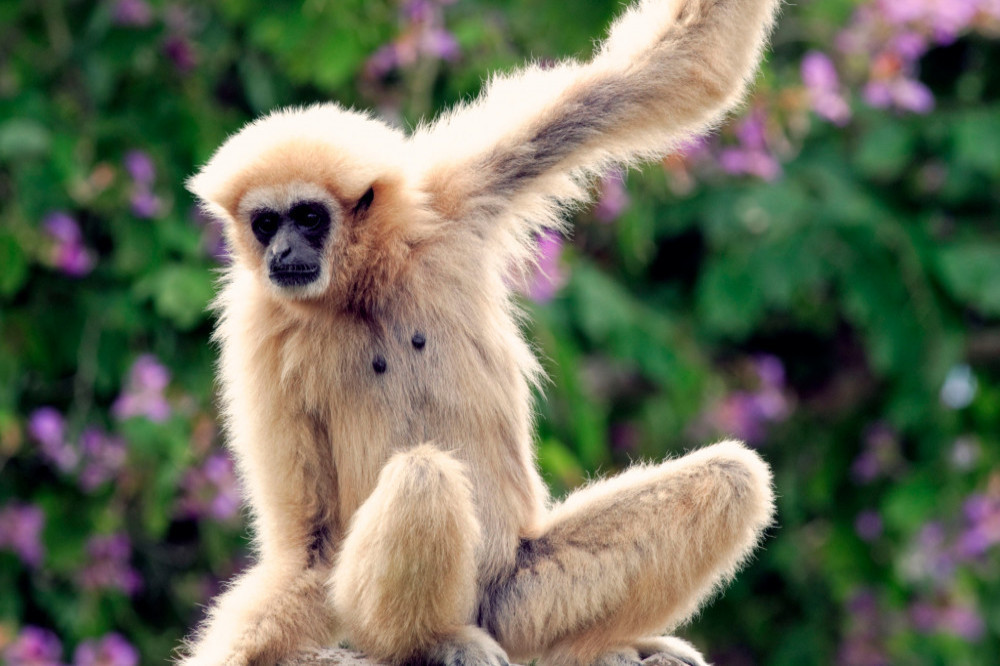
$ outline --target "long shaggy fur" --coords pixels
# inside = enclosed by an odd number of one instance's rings
[[[273,113],[233,135],[189,184],[208,212],[224,221],[234,257],[217,300],[221,387],[228,433],[252,510],[258,564],[218,598],[181,659],[186,665],[270,664],[299,649],[345,637],[378,658],[397,663],[416,659],[448,664],[492,664],[540,655],[551,664],[628,663],[657,650],[698,662],[697,651],[677,639],[655,637],[685,621],[714,589],[730,578],[758,541],[773,512],[769,470],[756,454],[730,441],[660,465],[640,466],[582,489],[553,508],[534,464],[531,391],[540,378],[540,367],[520,333],[508,277],[532,260],[533,237],[544,227],[559,227],[564,206],[586,199],[588,178],[609,167],[660,157],[685,138],[709,128],[740,100],[755,70],[779,0],[644,0],[625,11],[592,61],[528,68],[492,79],[481,98],[406,136],[365,115],[328,104]],[[306,196],[331,210],[332,227],[324,246],[321,277],[305,289],[287,290],[270,284],[263,249],[250,230],[249,212],[261,205],[286,206]]]

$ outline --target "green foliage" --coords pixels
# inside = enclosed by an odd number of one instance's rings
[[[990,67],[1000,53],[996,22],[984,3],[951,41],[932,36],[926,24],[878,24],[881,36],[905,28],[926,35],[918,62],[862,40],[871,53],[833,49],[838,36],[869,20],[854,0],[820,0],[786,8],[757,90],[739,117],[704,144],[627,177],[627,197],[612,213],[578,212],[573,237],[555,260],[564,283],[550,302],[525,303],[532,317],[526,327],[552,380],[538,404],[539,463],[557,496],[597,473],[613,472],[637,458],[660,459],[727,435],[750,439],[774,467],[780,514],[760,554],[687,632],[720,663],[989,664],[1000,651],[1000,183],[1000,79]],[[182,183],[231,131],[270,108],[336,99],[409,127],[478,91],[488,71],[587,52],[621,3],[532,0],[403,3],[364,0],[291,2],[52,2],[0,4],[0,654],[30,625],[49,628],[61,637],[64,663],[80,643],[118,631],[139,649],[143,663],[161,663],[199,616],[199,608],[247,559],[246,529],[235,507],[237,491],[216,424],[209,306],[219,265],[220,229],[199,214]],[[803,60],[814,50],[832,54],[850,116],[838,119],[802,77]],[[915,98],[876,108],[871,103],[880,76],[927,84],[934,109]],[[125,556],[101,555],[101,540],[125,536]],[[611,208],[616,181],[608,179],[594,193]]]

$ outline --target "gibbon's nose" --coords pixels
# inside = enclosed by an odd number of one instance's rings
[[[275,236],[272,240],[269,248],[272,262],[282,263],[287,260],[293,249],[291,234],[286,228],[282,228]]]

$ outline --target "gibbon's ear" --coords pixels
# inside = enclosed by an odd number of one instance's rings
[[[374,183],[357,202],[354,207],[353,214],[356,219],[363,219],[366,215],[374,200],[375,194]]]

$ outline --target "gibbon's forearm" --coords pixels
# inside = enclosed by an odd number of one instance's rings
[[[440,212],[453,219],[492,220],[511,210],[529,211],[528,220],[538,226],[559,222],[541,200],[554,198],[564,203],[586,197],[577,177],[610,167],[662,156],[688,137],[708,129],[740,101],[753,76],[780,0],[641,0],[619,17],[595,57],[585,65],[571,60],[549,68],[537,65],[493,79],[479,99],[450,113],[412,137],[420,155],[428,161],[424,179]]]

